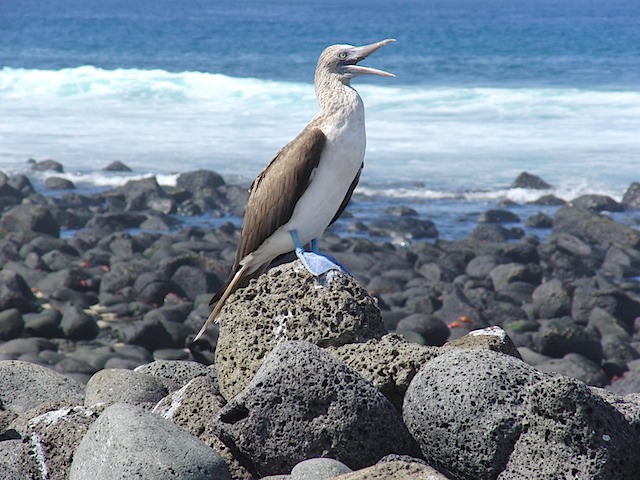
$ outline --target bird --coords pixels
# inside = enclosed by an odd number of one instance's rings
[[[251,184],[233,267],[228,279],[210,301],[215,307],[194,339],[198,340],[216,319],[229,296],[265,271],[274,259],[293,250],[311,274],[318,276],[332,269],[340,268],[332,258],[319,252],[317,240],[328,226],[337,220],[346,207],[359,180],[363,165],[366,143],[365,118],[363,101],[351,84],[353,78],[363,75],[394,77],[393,73],[357,64],[374,52],[396,39],[386,39],[368,45],[356,46],[343,44],[331,45],[322,52],[317,62],[314,79],[314,87],[319,111],[301,133],[277,152],[275,156]],[[311,251],[306,251],[303,246],[311,243]]]

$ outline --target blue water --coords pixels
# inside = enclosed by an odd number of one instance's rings
[[[633,0],[594,1],[586,0],[486,0],[384,1],[354,2],[234,1],[0,0],[0,169],[9,172],[28,171],[27,158],[55,158],[66,166],[66,175],[87,191],[123,183],[129,177],[104,175],[100,168],[117,159],[134,168],[134,176],[155,175],[170,185],[177,172],[203,168],[215,169],[232,180],[248,183],[282,145],[295,136],[317,111],[312,84],[316,58],[325,46],[334,43],[364,44],[393,36],[398,41],[373,54],[364,64],[394,72],[397,78],[358,78],[354,82],[367,107],[368,146],[364,172],[353,209],[364,217],[376,207],[399,202],[415,206],[425,216],[431,215],[447,236],[460,236],[472,223],[466,219],[506,198],[522,203],[539,194],[507,188],[521,170],[538,174],[554,185],[554,193],[568,200],[581,193],[604,193],[620,199],[630,182],[640,179],[640,2]]]

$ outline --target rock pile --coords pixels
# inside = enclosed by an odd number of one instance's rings
[[[215,327],[197,344],[191,341],[209,312],[209,296],[221,285],[234,254],[238,230],[230,222],[212,231],[191,227],[174,229],[175,213],[190,215],[208,211],[239,214],[245,194],[210,171],[182,175],[174,189],[161,188],[154,179],[135,180],[123,189],[86,197],[74,193],[45,197],[35,192],[27,177],[0,176],[0,392],[0,478],[40,479],[75,478],[308,478],[316,472],[342,479],[373,478],[513,479],[520,478],[640,478],[640,353],[640,238],[640,232],[603,214],[616,208],[609,199],[590,196],[558,207],[544,241],[532,236],[506,241],[518,233],[501,225],[514,218],[499,211],[485,212],[476,231],[462,241],[415,241],[407,246],[327,235],[324,245],[354,276],[333,272],[317,280],[294,262],[277,266],[231,297]],[[415,212],[398,208],[398,232],[404,232]],[[636,208],[637,186],[625,195],[624,208]],[[83,227],[76,235],[60,239],[60,231]],[[528,175],[518,181],[547,188]]]

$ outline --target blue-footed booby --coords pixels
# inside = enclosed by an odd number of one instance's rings
[[[366,142],[364,107],[362,100],[350,83],[354,77],[362,75],[376,75],[394,77],[391,73],[357,64],[372,53],[395,40],[386,39],[366,46],[332,45],[325,49],[319,57],[315,73],[314,86],[320,111],[296,138],[282,148],[252,182],[232,271],[226,283],[212,299],[211,304],[218,302],[194,340],[198,339],[216,318],[230,294],[265,271],[274,258],[294,250],[310,272],[318,276],[332,268],[340,268],[317,250],[317,239],[343,212],[358,182],[363,165]],[[309,243],[313,246],[311,252],[305,252],[302,246]]]

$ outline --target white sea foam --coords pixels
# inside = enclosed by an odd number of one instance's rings
[[[70,180],[109,187],[150,174],[167,175],[159,181],[172,184],[176,173],[205,167],[251,180],[284,143],[294,137],[317,111],[312,83],[278,82],[205,73],[126,69],[107,70],[86,66],[53,71],[4,68],[0,72],[0,149],[0,169],[14,172],[27,169],[26,158],[54,158],[64,164]],[[368,146],[363,181],[379,186],[391,179],[407,185],[417,181],[426,185],[421,193],[410,187],[389,189],[392,196],[452,197],[461,196],[469,199],[502,195],[520,202],[533,193],[504,190],[521,171],[527,170],[556,185],[555,194],[565,199],[583,188],[620,196],[631,181],[639,179],[640,145],[640,91],[606,91],[553,88],[436,88],[424,86],[399,86],[390,80],[384,83],[356,85],[367,106]],[[115,159],[123,161],[134,169],[134,175],[108,175],[99,170]]]

